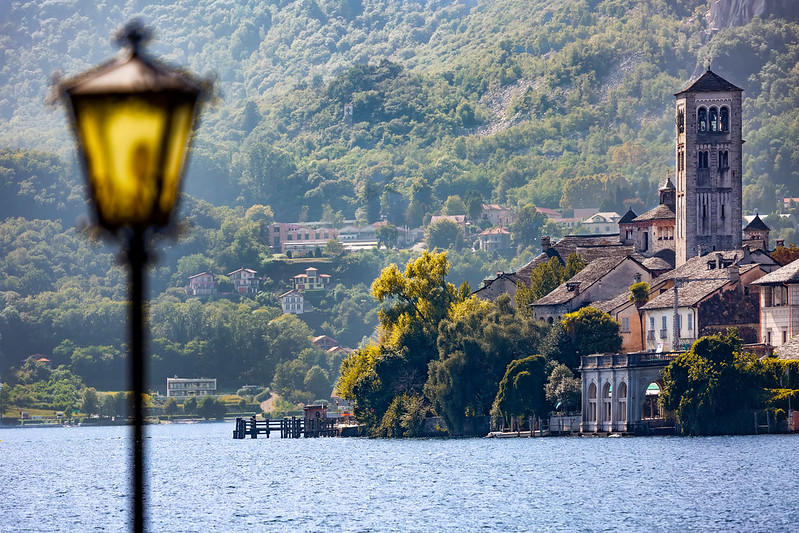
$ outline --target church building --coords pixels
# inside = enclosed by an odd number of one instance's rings
[[[676,166],[676,227],[675,244],[676,266],[680,266],[692,257],[708,252],[740,249],[742,244],[741,222],[742,218],[742,90],[708,69],[704,74],[686,88],[676,94],[676,144],[675,148]]]

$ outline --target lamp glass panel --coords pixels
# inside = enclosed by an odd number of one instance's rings
[[[145,224],[151,221],[161,185],[159,168],[167,119],[167,110],[143,96],[107,96],[103,97],[81,97],[73,99],[78,131],[84,151],[92,195],[102,223],[114,227]]]
[[[164,182],[160,197],[160,212],[168,216],[174,208],[180,188],[180,182],[188,148],[188,143],[191,136],[194,118],[194,99],[190,101],[183,101],[177,104],[172,111],[170,133],[166,143],[167,151],[164,163]]]

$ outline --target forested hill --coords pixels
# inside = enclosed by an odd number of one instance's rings
[[[770,213],[777,193],[799,196],[799,115],[790,111],[797,108],[799,24],[780,18],[734,20],[739,25],[708,32],[708,0],[427,0],[239,0],[233,1],[187,0],[182,2],[43,0],[7,4],[0,15],[0,147],[33,148],[72,158],[62,110],[44,107],[49,76],[54,72],[75,73],[116,53],[107,36],[125,21],[137,15],[158,31],[152,51],[203,74],[216,73],[221,100],[205,114],[188,177],[188,193],[219,205],[271,205],[277,220],[318,220],[336,214],[372,221],[382,213],[396,224],[420,225],[424,214],[438,212],[448,196],[478,194],[486,201],[568,208],[593,206],[620,210],[631,204],[640,210],[656,201],[654,188],[672,167],[673,95],[709,63],[716,72],[745,89],[745,207]],[[584,194],[584,183],[611,183],[602,190]],[[71,183],[52,193],[75,201]],[[353,103],[352,121],[344,119],[344,104]],[[609,179],[584,181],[586,176],[607,174]]]

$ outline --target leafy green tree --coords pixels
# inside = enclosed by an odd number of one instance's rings
[[[525,248],[531,246],[537,246],[540,242],[542,228],[547,221],[547,217],[538,211],[533,204],[526,204],[520,209],[516,215],[516,219],[510,226],[511,236],[515,245],[521,248]]]
[[[449,195],[444,203],[443,214],[448,215],[467,215],[467,208],[465,204],[458,195]]]
[[[190,396],[184,400],[183,406],[183,410],[185,414],[193,415],[198,413],[198,402],[196,397]]]
[[[170,416],[173,416],[179,413],[179,406],[177,401],[175,397],[169,397],[164,403],[162,409],[163,414]]]
[[[304,389],[310,392],[314,399],[329,399],[332,392],[332,387],[328,372],[323,369],[318,365],[313,365],[306,373],[303,379],[303,383]]]
[[[640,335],[640,346],[645,347],[644,335],[643,316],[642,306],[648,302],[650,286],[647,282],[638,282],[630,286],[628,295],[629,301],[634,303],[639,317]]]
[[[580,363],[580,357],[597,353],[616,353],[621,349],[622,341],[620,334],[620,324],[609,315],[595,308],[589,306],[572,313],[566,314],[551,330],[545,342],[545,354],[548,360],[563,363],[572,370],[576,370]]]
[[[480,193],[474,190],[470,190],[467,194],[465,202],[469,219],[473,223],[479,222],[482,213],[483,205],[483,198]]]
[[[0,419],[4,415],[7,410],[11,407],[11,398],[10,393],[11,387],[6,383],[0,383]]]
[[[382,306],[378,314],[381,329],[379,344],[356,351],[342,361],[339,391],[345,398],[354,400],[356,414],[372,434],[379,434],[379,428],[389,406],[400,394],[421,395],[427,376],[429,362],[437,355],[437,343],[439,324],[446,317],[451,305],[466,298],[468,292],[460,291],[445,280],[449,267],[445,253],[424,252],[420,257],[408,263],[403,274],[394,264],[384,269],[372,285],[372,293]]]
[[[683,353],[666,367],[663,373],[663,390],[660,401],[667,410],[674,411],[683,434],[694,435],[708,435],[738,433],[747,433],[751,431],[752,410],[763,407],[765,396],[765,387],[768,383],[764,365],[756,356],[742,352],[743,342],[735,330],[730,329],[726,333],[703,337],[696,341],[688,352]]]
[[[540,355],[533,355],[512,361],[507,367],[506,371],[500,382],[493,409],[494,414],[503,418],[506,422],[510,422],[510,417],[527,416],[546,417],[548,409],[544,388],[546,380],[546,362],[544,357]]]
[[[545,386],[545,391],[546,399],[553,404],[558,411],[568,413],[573,412],[579,408],[582,390],[580,378],[575,378],[572,372],[566,365],[558,364],[553,369]]]
[[[451,246],[459,250],[462,246],[464,237],[462,227],[454,221],[447,219],[440,219],[428,226],[427,235],[427,245],[429,249],[440,249],[445,250]]]
[[[342,255],[345,251],[344,245],[337,239],[332,239],[326,242],[325,246],[324,255],[331,257],[338,257]]]
[[[85,414],[89,416],[100,412],[100,404],[96,389],[92,388],[86,388],[84,391],[81,406],[81,411]]]
[[[203,396],[197,404],[196,407],[196,414],[206,419],[219,419],[223,418],[226,412],[226,408],[224,404],[212,396]]]
[[[392,224],[385,224],[378,227],[375,231],[378,246],[382,245],[390,249],[395,248],[399,234],[397,227]]]

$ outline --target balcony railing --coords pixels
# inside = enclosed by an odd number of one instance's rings
[[[580,369],[616,368],[636,366],[662,366],[676,359],[683,352],[637,352],[639,353],[623,354],[592,355],[581,357]]]
[[[666,329],[661,329],[659,333],[660,338],[663,339],[667,338],[668,334],[668,330]]]
[[[654,340],[655,338],[655,332],[652,330],[648,331],[646,336],[647,340]]]

